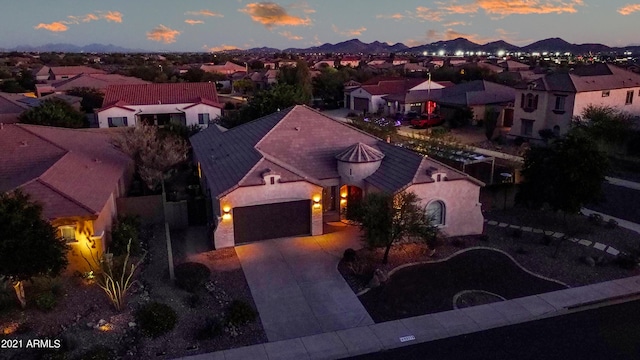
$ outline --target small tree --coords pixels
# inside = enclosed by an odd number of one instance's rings
[[[394,244],[407,237],[415,237],[427,243],[438,235],[438,228],[427,215],[425,210],[419,204],[420,200],[414,192],[402,192],[394,195],[379,193],[371,193],[366,196],[362,203],[356,218],[361,224],[361,228],[364,233],[363,240],[371,247],[384,247],[385,251],[382,262],[387,264],[389,251]]]
[[[145,125],[139,125],[132,129],[125,132],[115,139],[114,143],[119,149],[130,156],[135,162],[138,174],[150,190],[156,189],[160,184],[164,177],[164,172],[173,166],[183,161],[187,158],[188,148],[186,141],[179,137],[169,133],[162,135],[155,126]]]
[[[81,105],[82,110],[86,113],[93,113],[95,109],[99,108],[102,106],[104,98],[104,94],[100,91],[94,88],[84,87],[77,87],[67,91],[67,95],[77,96],[82,98]]]
[[[87,127],[87,121],[84,115],[78,111],[65,101],[60,99],[53,98],[45,100],[38,106],[28,110],[19,116],[19,121],[28,124],[41,125],[71,128],[78,128]]]
[[[87,246],[92,256],[91,260],[84,258],[92,272],[97,274],[97,284],[107,295],[117,311],[122,310],[125,302],[125,298],[129,289],[133,285],[132,279],[136,271],[146,256],[146,250],[134,265],[129,263],[131,251],[131,240],[128,241],[126,254],[122,263],[122,268],[115,268],[113,259],[108,259],[104,256],[96,257],[87,244]],[[99,264],[99,268],[96,268],[94,264]]]
[[[524,180],[521,185],[517,201],[538,207],[548,203],[554,210],[559,210],[565,213],[578,213],[584,205],[599,199],[601,195],[601,187],[608,169],[608,159],[598,148],[596,144],[579,129],[573,129],[566,137],[555,140],[545,147],[539,146],[531,148],[525,155],[522,173]]]
[[[23,284],[24,280],[30,280],[36,276],[57,276],[69,265],[66,256],[68,247],[58,235],[57,231],[49,222],[42,218],[42,209],[41,205],[31,202],[28,195],[16,191],[11,193],[0,194],[0,275],[7,277],[13,284],[18,299],[22,307],[26,306]]]

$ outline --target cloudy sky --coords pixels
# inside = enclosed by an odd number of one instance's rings
[[[395,1],[367,0],[299,0],[271,2],[255,2],[239,0],[113,0],[107,1],[81,0],[5,0],[0,13],[0,47],[54,43],[69,43],[79,45],[94,43],[110,44],[137,49],[183,51],[197,51],[268,46],[277,48],[308,47],[327,42],[334,43],[354,38],[367,42],[377,40],[391,43],[402,42],[411,46],[462,36],[479,43],[502,39],[520,46],[548,37],[561,37],[572,43],[598,42],[613,46],[640,44],[640,0],[468,0],[438,1],[399,0]]]

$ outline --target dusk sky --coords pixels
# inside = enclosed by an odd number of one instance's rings
[[[595,42],[613,46],[640,45],[640,0],[624,0],[469,0],[443,1],[313,0],[290,2],[255,2],[239,0],[189,0],[121,0],[101,1],[57,0],[53,1],[31,0],[5,0],[0,13],[0,47],[13,47],[19,45],[40,45],[48,43],[68,43],[79,45],[94,43],[108,44],[137,49],[180,51],[201,51],[268,46],[282,49],[290,47],[309,47],[327,42],[334,43],[354,38],[369,42],[377,40],[392,43],[400,42],[413,46],[462,36],[479,43],[502,39],[517,45],[524,45],[544,38],[559,37],[573,43]]]

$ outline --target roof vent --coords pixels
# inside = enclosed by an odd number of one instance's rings
[[[25,140],[24,140],[20,142],[20,146],[23,147],[24,147],[28,146],[28,142]]]
[[[102,161],[96,158],[92,160],[94,161],[94,162],[99,164],[103,162]]]
[[[297,131],[300,131],[300,127],[295,127],[296,132]]]
[[[162,104],[161,100],[158,100],[158,104],[162,105],[160,104]]]

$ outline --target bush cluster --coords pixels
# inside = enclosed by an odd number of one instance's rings
[[[49,311],[53,309],[57,304],[57,300],[55,296],[52,292],[46,292],[37,296],[35,300],[36,305],[40,310],[45,311]]]
[[[139,216],[124,215],[126,216],[120,216],[117,221],[113,226],[111,233],[111,243],[110,250],[116,257],[127,253],[127,246],[130,239],[131,241],[130,254],[135,256],[140,254],[142,250],[139,237],[141,223]]]
[[[177,314],[171,307],[165,304],[156,302],[151,302],[142,306],[136,313],[136,321],[144,335],[155,338],[168,332],[174,328],[177,321]]]
[[[225,320],[229,324],[238,326],[249,323],[255,321],[258,314],[250,305],[243,301],[239,300],[233,300],[229,305],[226,310]]]
[[[175,276],[175,282],[177,286],[185,290],[193,293],[203,286],[204,283],[209,280],[211,272],[207,266],[203,264],[194,262],[186,262],[176,266],[174,270]]]
[[[201,327],[197,329],[196,334],[196,340],[205,340],[212,339],[223,334],[224,329],[223,325],[219,319],[215,318],[207,318],[204,323]]]

